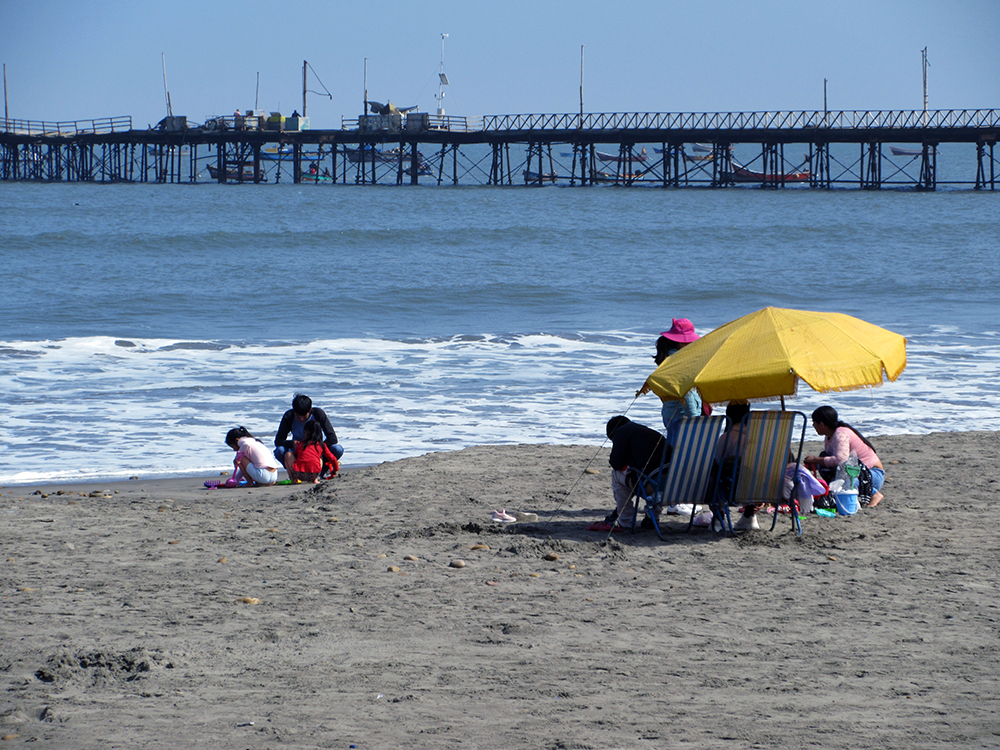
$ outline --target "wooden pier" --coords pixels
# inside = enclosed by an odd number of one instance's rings
[[[239,116],[214,118],[197,126],[180,117],[165,118],[156,128],[133,129],[131,116],[61,123],[0,119],[0,180],[167,183],[291,183],[323,185],[619,185],[639,187],[713,187],[909,189],[933,191],[938,188],[937,147],[945,142],[969,145],[968,177],[946,184],[995,191],[997,162],[994,151],[1000,127],[1000,110],[701,113],[550,114],[500,115],[472,118],[411,113],[343,120],[339,130],[289,129],[284,119]],[[756,156],[740,163],[733,156],[736,145],[745,152],[749,144]]]

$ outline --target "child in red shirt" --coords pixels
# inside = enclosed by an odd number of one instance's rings
[[[295,443],[294,453],[295,460],[289,473],[290,479],[297,482],[304,482],[317,483],[325,465],[330,468],[330,477],[336,476],[339,470],[339,462],[323,441],[323,433],[319,422],[314,421],[305,422],[303,440]]]

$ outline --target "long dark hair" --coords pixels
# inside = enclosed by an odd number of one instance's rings
[[[316,420],[312,420],[305,423],[303,427],[303,436],[302,445],[322,444],[323,440],[323,434],[321,425]]]
[[[656,354],[652,355],[654,359],[655,364],[659,365],[665,360],[672,350],[678,349],[677,343],[661,335],[656,342]]]
[[[742,424],[743,419],[750,413],[751,407],[749,403],[743,402],[732,401],[728,403],[726,410],[726,416],[731,420],[731,427],[735,427]]]
[[[226,444],[233,448],[237,448],[239,438],[246,437],[257,439],[245,427],[239,426],[228,431],[225,440]]]
[[[849,424],[840,420],[837,411],[831,406],[821,406],[813,411],[812,416],[813,421],[818,422],[833,430],[842,427],[850,428],[873,452],[878,453],[871,442],[855,428]]]

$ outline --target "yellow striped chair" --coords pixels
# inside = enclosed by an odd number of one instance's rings
[[[728,507],[750,504],[767,504],[776,507],[770,530],[776,527],[779,504],[789,503],[793,510],[791,514],[793,529],[799,536],[802,531],[794,499],[796,489],[793,485],[791,500],[783,499],[787,464],[794,462],[797,468],[801,461],[807,418],[803,412],[775,411],[751,411],[743,421],[738,473],[733,480],[728,504],[722,504],[722,516],[723,528],[734,534]],[[798,481],[798,472],[795,471],[793,483]]]

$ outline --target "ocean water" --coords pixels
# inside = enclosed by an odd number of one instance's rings
[[[821,396],[804,387],[787,405],[807,412],[829,402],[849,421],[872,435],[1000,428],[1000,238],[996,229],[1000,194],[953,189],[935,193],[734,189],[686,189],[295,186],[175,185],[0,184],[0,254],[5,272],[0,317],[0,484],[194,474],[225,469],[233,458],[222,436],[240,423],[268,442],[295,392],[305,392],[331,415],[351,466],[483,443],[602,443],[605,420],[617,413],[660,427],[658,398],[634,395],[653,368],[654,341],[675,317],[690,317],[700,334],[766,305],[846,312],[907,336],[909,365],[898,381],[873,390]]]

